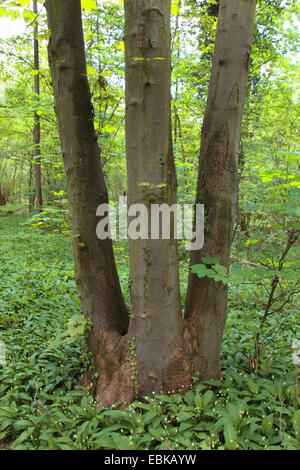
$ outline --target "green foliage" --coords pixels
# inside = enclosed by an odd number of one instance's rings
[[[225,333],[222,353],[224,370],[222,381],[212,381],[199,385],[195,376],[195,386],[181,395],[154,395],[143,402],[136,401],[126,410],[118,410],[116,406],[104,410],[95,400],[91,388],[82,386],[82,376],[90,364],[84,332],[88,326],[82,316],[74,281],[71,249],[68,238],[58,233],[28,229],[24,223],[28,215],[0,216],[0,288],[2,293],[0,303],[0,338],[7,346],[7,364],[0,369],[0,441],[6,442],[10,449],[63,449],[158,450],[181,449],[217,450],[228,449],[300,449],[300,420],[290,348],[273,357],[273,349],[265,353],[260,371],[256,374],[249,374],[247,352],[251,338],[250,330],[257,318],[248,314],[247,298],[252,293],[246,292],[241,303],[241,292],[238,288],[231,292],[230,311]],[[291,346],[295,324],[290,316],[290,325],[276,340],[280,348],[284,344]],[[124,286],[128,279],[128,268],[125,262],[121,267]],[[129,255],[125,246],[117,252],[118,261]],[[217,260],[206,256],[203,261],[210,264]],[[134,343],[131,350],[134,359]]]
[[[88,12],[90,12],[92,9],[97,10],[97,5],[96,0],[81,0],[81,2],[82,8]]]
[[[65,234],[70,235],[70,227],[69,212],[68,208],[63,206],[59,207],[52,206],[50,207],[45,207],[41,213],[34,214],[26,223],[26,225],[43,230],[48,231],[59,232]]]
[[[202,258],[202,264],[193,265],[191,271],[192,273],[196,273],[199,278],[207,277],[214,280],[216,282],[221,282],[228,285],[228,276],[226,267],[221,265],[218,258],[213,257],[209,255]]]

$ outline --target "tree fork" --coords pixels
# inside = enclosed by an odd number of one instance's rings
[[[210,83],[206,108],[202,130],[196,201],[205,205],[205,242],[202,250],[191,252],[191,265],[200,264],[201,258],[208,254],[218,258],[220,263],[228,269],[232,236],[237,203],[238,187],[238,155],[240,139],[240,131],[247,86],[249,62],[254,25],[256,0],[220,0],[218,22]],[[185,313],[186,320],[195,330],[198,338],[199,348],[194,360],[200,379],[220,378],[220,352],[227,311],[227,285],[207,278],[200,278],[190,272]]]
[[[97,385],[97,393],[104,406],[120,401],[126,404],[133,400],[138,385],[139,396],[159,391],[183,391],[191,385],[194,371],[200,373],[200,380],[220,376],[219,356],[227,306],[227,289],[223,284],[199,279],[190,274],[185,321],[181,319],[177,248],[176,240],[130,240],[130,249],[132,309],[130,323],[121,292],[110,240],[97,240],[95,215],[98,204],[107,202],[107,193],[103,177],[94,127],[90,93],[87,78],[80,5],[80,0],[46,0],[49,27],[52,32],[49,44],[49,58],[55,98],[55,104],[68,187],[74,238],[73,242],[76,278],[84,313],[93,321],[89,341],[96,369],[100,374]],[[176,176],[172,147],[170,116],[170,1],[125,0],[126,122],[126,138],[129,204],[143,203],[149,208],[154,203],[172,205],[176,200]],[[191,264],[197,264],[206,253],[219,257],[221,263],[228,267],[231,235],[237,192],[237,161],[240,127],[248,74],[248,66],[255,8],[255,0],[221,1],[208,103],[203,125],[197,194],[197,202],[203,202],[208,209],[207,220],[213,237],[206,235],[204,249],[191,255]]]

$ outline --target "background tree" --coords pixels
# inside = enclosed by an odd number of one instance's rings
[[[34,167],[35,171],[35,196],[37,208],[38,212],[41,212],[43,204],[42,197],[41,169],[40,143],[41,135],[41,128],[39,112],[37,108],[34,113],[34,128],[33,132],[34,140],[34,157],[35,163]],[[38,27],[38,17],[37,0],[33,0],[33,11],[36,16],[35,20],[34,35],[34,68],[35,72],[34,79],[34,91],[36,95],[36,99],[37,107],[38,109],[38,105],[40,97],[40,83],[39,60],[39,50]]]

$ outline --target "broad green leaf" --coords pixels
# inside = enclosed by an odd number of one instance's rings
[[[259,387],[250,377],[246,377],[246,381],[250,390],[252,393],[257,394],[259,391]]]
[[[171,7],[171,14],[176,17],[179,12],[179,0],[172,0]]]
[[[210,265],[214,265],[219,264],[219,259],[208,254],[206,256],[201,258],[202,262],[205,264]]]
[[[225,442],[227,449],[231,450],[235,450],[237,447],[237,432],[235,428],[232,423],[228,421],[224,425],[224,434]]]
[[[81,5],[82,7],[85,11],[90,12],[92,9],[97,10],[97,5],[96,0],[81,0]]]
[[[31,23],[36,20],[36,16],[31,10],[25,9],[22,14],[23,16],[23,18],[26,22]]]
[[[297,426],[300,426],[300,409],[298,409],[294,414],[292,418],[292,423]]]
[[[262,422],[261,429],[262,433],[266,436],[268,436],[273,427],[273,417],[274,416],[270,415],[264,418]]]
[[[129,438],[118,433],[112,432],[111,435],[111,437],[116,447],[114,447],[118,450],[128,450],[132,449]]]

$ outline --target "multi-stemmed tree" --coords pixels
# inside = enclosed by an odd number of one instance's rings
[[[89,336],[89,343],[98,375],[97,393],[104,406],[117,401],[129,403],[137,391],[140,396],[162,390],[166,392],[189,386],[196,372],[200,380],[220,377],[220,351],[227,308],[227,285],[213,279],[199,278],[191,271],[184,319],[181,315],[177,247],[174,235],[170,239],[130,240],[130,262],[132,310],[129,314],[126,310],[117,273],[111,239],[99,240],[96,235],[96,209],[99,204],[107,203],[108,197],[100,162],[98,145],[93,123],[93,112],[87,74],[82,25],[80,0],[45,0],[50,31],[49,57],[60,138],[66,173],[72,221],[74,254],[76,278],[84,314],[93,321]],[[129,205],[141,203],[148,207],[152,204],[175,204],[177,184],[172,147],[170,102],[171,51],[170,38],[170,18],[171,0],[125,0],[126,122],[126,144]],[[203,126],[196,202],[205,205],[205,240],[203,249],[192,253],[191,264],[199,264],[206,254],[216,258],[228,269],[238,190],[238,156],[241,121],[245,98],[256,0],[221,0],[207,106]]]

